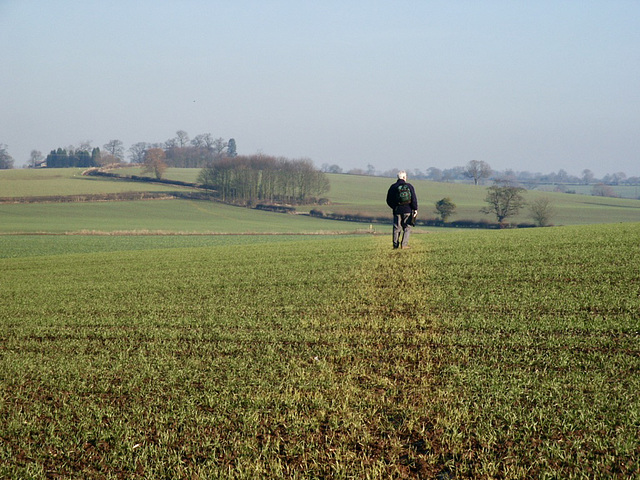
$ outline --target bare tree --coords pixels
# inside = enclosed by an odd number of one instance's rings
[[[538,226],[542,227],[550,225],[552,216],[555,214],[555,210],[551,201],[548,197],[542,197],[535,200],[531,203],[529,207],[531,216],[534,221]]]
[[[144,142],[138,142],[130,147],[128,151],[129,151],[129,158],[131,163],[140,164],[144,162],[144,157],[146,152],[150,147],[148,143]]]
[[[180,148],[183,148],[187,146],[189,142],[189,137],[186,131],[182,130],[180,130],[176,132],[176,146]]]
[[[205,148],[210,149],[213,145],[214,141],[212,136],[209,132],[204,134],[200,134],[195,136],[191,141],[191,145],[198,148]]]
[[[86,141],[80,141],[77,151],[82,151],[91,152],[92,148],[92,141],[88,140],[84,140]]]
[[[124,149],[122,141],[115,139],[111,140],[103,146],[106,151],[112,156],[118,158],[121,162],[124,158]]]
[[[464,175],[474,180],[474,185],[477,185],[479,180],[490,177],[492,171],[490,166],[484,161],[472,160],[467,165],[464,171]]]
[[[214,140],[212,147],[211,147],[216,157],[221,157],[228,144],[227,143],[223,138],[218,138]]]
[[[495,215],[499,224],[503,226],[504,220],[511,216],[517,215],[522,207],[526,204],[522,193],[526,190],[521,187],[517,187],[504,182],[498,182],[489,188],[485,200],[489,205],[481,209],[482,213]]]

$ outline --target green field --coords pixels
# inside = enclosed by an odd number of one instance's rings
[[[548,193],[567,225],[555,228],[484,230],[419,228],[411,240],[412,250],[391,250],[390,225],[367,225],[260,211],[207,201],[181,200],[0,204],[0,478],[190,479],[307,478],[559,479],[640,478],[640,226],[638,201]],[[40,173],[41,188],[30,186],[33,171],[0,172],[0,196],[63,195],[109,193],[111,188],[156,188],[145,184],[87,179],[69,169]],[[383,195],[392,179],[331,175],[330,211],[388,214]],[[485,188],[415,181],[423,205],[447,195],[470,215],[482,206]],[[168,171],[185,182],[195,170]],[[346,235],[359,229],[382,235]]]
[[[102,177],[83,176],[82,172],[86,169],[74,168],[67,168],[63,169],[36,169],[0,170],[0,197],[32,197],[62,195],[71,195],[102,194],[145,191],[146,192],[163,192],[185,190],[184,188],[177,186],[114,180]]]
[[[618,198],[640,199],[640,185],[610,185],[609,187]],[[591,195],[594,187],[593,185],[582,185],[570,184],[561,186],[567,191],[572,191],[578,194],[587,195]],[[536,189],[542,191],[554,191],[557,186],[555,185],[541,185]]]
[[[640,224],[416,235],[412,251],[392,251],[386,238],[371,236],[156,236],[2,236],[0,308],[2,332],[0,340],[0,478],[640,478]]]
[[[0,204],[0,233],[45,231],[66,232],[85,231],[148,230],[185,233],[274,232],[297,233],[301,232],[348,231],[358,228],[368,228],[368,225],[348,225],[322,220],[269,214],[205,201],[169,200],[147,200],[143,201],[122,201],[109,205],[101,203],[66,205],[53,203],[33,205]],[[0,170],[0,197],[26,197],[52,195],[110,194],[128,192],[171,192],[190,188],[81,176],[81,169]],[[549,197],[555,211],[551,220],[554,225],[564,225],[629,222],[640,222],[640,200],[533,191],[527,191],[524,196],[529,203],[540,197]],[[385,203],[386,191],[393,180],[388,178],[347,175],[328,175],[332,189],[327,195],[331,203],[323,206],[309,205],[297,206],[298,213],[306,213],[313,208],[329,213],[358,214],[390,218],[389,210]],[[420,202],[419,215],[421,219],[435,218],[434,203],[448,195],[457,206],[457,210],[451,220],[495,221],[494,217],[480,213],[486,194],[486,187],[415,180],[414,184]],[[190,182],[196,182],[199,169],[168,169],[166,175],[169,179]],[[525,207],[518,216],[511,219],[513,223],[531,223],[529,212]],[[141,174],[141,169],[132,167],[117,171],[125,175]]]
[[[69,232],[174,233],[190,234],[227,233],[322,233],[352,231],[368,227],[360,224],[319,219],[304,215],[290,215],[237,207],[209,201],[183,200],[159,200],[112,202],[17,204],[0,204],[0,233],[64,233]]]
[[[567,225],[624,222],[640,222],[640,200],[596,197],[585,195],[566,194],[550,192],[527,191],[523,194],[527,202],[531,202],[538,198],[545,197],[549,198],[555,211],[551,222],[556,225]],[[325,211],[344,212],[356,212],[373,215],[387,215],[389,210],[385,203],[386,190],[394,179],[374,177],[360,177],[349,175],[330,175],[331,189],[329,196],[333,204],[320,208]],[[486,187],[456,184],[440,183],[423,180],[409,180],[415,187],[419,202],[419,214],[421,218],[436,218],[434,211],[434,203],[445,197],[450,197],[457,207],[456,212],[451,220],[465,219],[476,220],[484,219],[493,222],[495,218],[478,212],[485,205]],[[532,222],[528,208],[524,208],[519,215],[512,219],[513,223]]]
[[[529,203],[540,197],[548,197],[553,205],[555,212],[552,220],[555,225],[565,225],[628,222],[640,222],[640,200],[628,198],[605,198],[588,195],[589,191],[585,190],[583,195],[557,193],[553,192],[527,191],[524,196]],[[331,205],[319,207],[315,206],[299,209],[305,211],[313,207],[326,212],[349,213],[358,213],[366,215],[384,216],[389,214],[389,210],[385,203],[386,192],[389,186],[394,180],[389,178],[334,174],[328,174],[332,190],[326,195],[331,201]],[[420,218],[436,218],[434,211],[434,203],[445,197],[450,197],[457,206],[457,211],[451,220],[462,219],[495,221],[492,217],[478,212],[485,205],[486,187],[451,183],[445,183],[409,179],[414,184],[420,203]],[[167,178],[188,182],[196,182],[199,169],[168,169]],[[518,216],[513,218],[513,223],[532,222],[526,207]],[[140,168],[123,169],[124,174],[140,174]]]

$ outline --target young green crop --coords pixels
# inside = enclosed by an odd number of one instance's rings
[[[0,204],[0,233],[70,233],[174,234],[285,233],[352,232],[369,226],[355,223],[329,220],[302,215],[290,215],[227,205],[216,202],[189,200],[151,200],[141,201],[33,204]]]
[[[412,251],[391,250],[389,238],[365,236],[302,239],[294,237],[251,243],[211,243],[170,248],[158,237],[158,248],[133,244],[88,244],[85,251],[80,238],[69,255],[56,246],[35,256],[6,254],[0,261],[2,334],[0,340],[0,476],[12,478],[355,478],[633,478],[640,475],[640,361],[638,312],[640,308],[640,224],[415,236]],[[2,248],[14,249],[8,236]],[[67,237],[51,237],[53,244]]]
[[[13,197],[36,197],[40,196],[106,194],[129,192],[164,192],[186,190],[178,186],[116,180],[102,177],[82,176],[83,168],[52,168],[50,169],[26,169],[4,170],[0,171],[0,198]]]
[[[148,200],[143,202],[135,201],[119,201],[108,207],[84,203],[72,206],[54,205],[0,205],[0,232],[71,231],[94,229],[103,231],[158,230],[169,232],[210,232],[209,223],[217,224],[217,219],[195,210],[191,201]],[[0,197],[27,197],[47,195],[78,195],[132,192],[164,192],[180,190],[193,191],[193,187],[186,187],[82,176],[82,169],[52,169],[0,170]],[[526,192],[525,200],[530,203],[541,198],[549,199],[555,213],[550,220],[555,225],[637,222],[640,217],[640,202],[635,198],[609,198],[585,195],[530,190]],[[344,214],[359,214],[390,219],[390,211],[384,202],[387,189],[394,180],[390,178],[336,174],[327,174],[332,188],[326,195],[330,202],[326,205],[296,206],[299,213],[313,209]],[[447,196],[456,204],[456,213],[450,220],[495,220],[479,211],[486,206],[486,187],[412,179],[420,204],[419,219],[436,218],[435,202]],[[267,212],[252,212],[255,219],[248,223],[241,221],[232,231],[264,232],[264,224],[286,220],[263,220]],[[195,183],[200,169],[194,168],[170,169],[166,173],[167,179]],[[510,221],[532,223],[530,210],[526,208]],[[122,175],[141,175],[140,166],[117,170]],[[237,222],[247,215],[232,212],[224,225]],[[200,202],[202,210],[210,210],[206,202]],[[299,215],[298,223],[307,223],[307,219]],[[299,228],[313,232],[307,224]],[[333,229],[345,230],[340,225]]]

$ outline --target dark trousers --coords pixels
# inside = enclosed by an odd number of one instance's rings
[[[393,247],[397,249],[400,245],[403,247],[407,247],[412,226],[408,224],[411,214],[412,213],[402,213],[400,214],[394,214],[393,227]]]

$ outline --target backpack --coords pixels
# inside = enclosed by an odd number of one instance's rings
[[[412,199],[411,189],[408,184],[404,183],[399,185],[397,191],[397,205],[407,205],[411,203]]]

